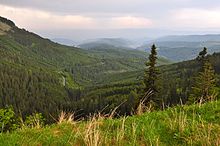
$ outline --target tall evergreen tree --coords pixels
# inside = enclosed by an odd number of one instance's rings
[[[150,96],[144,98],[148,98],[146,100],[147,104],[148,102],[152,102],[156,103],[157,102],[156,95],[157,94],[159,89],[158,90],[157,78],[158,80],[159,71],[156,67],[157,59],[157,53],[155,44],[153,44],[151,48],[151,53],[148,58],[148,61],[145,63],[146,67],[145,73],[144,76],[144,92],[145,94],[143,95],[149,95],[148,92],[151,92]]]
[[[199,74],[195,79],[195,83],[193,87],[192,88],[192,93],[190,96],[189,101],[190,103],[197,102],[204,102],[210,100],[212,100],[214,95],[215,95],[216,91],[215,90],[217,79],[215,75],[215,72],[213,68],[211,63],[205,57],[207,56],[205,56],[207,52],[205,51],[208,49],[204,48],[202,52],[201,51],[198,57],[202,63],[203,64],[202,69],[199,73]]]

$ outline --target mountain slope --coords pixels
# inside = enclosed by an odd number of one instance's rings
[[[13,28],[4,35],[1,36],[1,44],[4,44],[5,50],[10,51],[16,53],[3,57],[18,57],[23,60],[28,60],[24,63],[27,63],[33,66],[37,65],[37,66],[61,70],[68,70],[68,72],[72,72],[73,76],[76,80],[82,78],[77,75],[73,70],[77,70],[81,75],[89,78],[82,82],[84,82],[88,83],[88,80],[94,81],[95,77],[91,75],[88,77],[88,73],[96,72],[99,76],[99,78],[107,72],[117,72],[122,70],[127,71],[133,71],[142,68],[144,65],[145,58],[149,55],[141,51],[125,50],[120,48],[110,47],[103,51],[101,51],[98,47],[93,50],[85,50],[73,47],[69,47],[52,42],[37,35],[29,32],[23,29],[20,29],[15,26],[10,26]],[[165,64],[170,61],[163,59],[159,62],[162,64]],[[77,81],[80,85],[81,82]]]

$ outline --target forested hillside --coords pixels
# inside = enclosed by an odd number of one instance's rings
[[[128,95],[134,84],[130,82],[133,81],[137,78],[133,73],[143,68],[144,67],[144,63],[148,54],[141,51],[127,50],[113,47],[101,48],[94,48],[90,50],[85,50],[73,47],[64,46],[43,38],[24,29],[18,28],[13,22],[2,17],[0,17],[0,86],[0,94],[1,98],[0,103],[0,107],[4,107],[12,105],[17,113],[21,113],[24,115],[35,112],[42,112],[47,118],[49,114],[56,115],[61,110],[77,111],[86,109],[86,111],[82,111],[82,114],[87,114],[99,110],[108,105],[110,109],[128,98],[127,97],[119,98],[122,93]],[[170,62],[165,59],[159,59],[160,64],[165,64]],[[117,93],[112,98],[113,93]],[[99,100],[95,98],[99,96]],[[93,99],[90,98],[92,95]]]
[[[161,83],[163,88],[161,91],[161,96],[163,96],[164,102],[168,105],[176,104],[176,103],[181,103],[180,98],[184,104],[188,99],[190,95],[191,92],[192,94],[192,87],[195,83],[195,81],[198,76],[198,72],[201,71],[202,66],[200,62],[196,59],[194,59],[194,60],[182,62],[166,66],[161,66],[161,73],[162,71],[161,78]],[[215,53],[212,55],[208,55],[207,58],[213,66],[217,77],[217,79],[218,77],[216,90],[220,91],[220,65],[219,67],[220,61],[220,53]]]

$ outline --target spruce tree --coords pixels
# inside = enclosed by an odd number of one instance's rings
[[[205,46],[201,52],[200,51],[198,56],[197,59],[198,60],[202,62],[204,61],[207,54],[207,48]]]
[[[215,90],[217,79],[215,75],[215,72],[212,66],[212,65],[205,56],[207,52],[205,51],[208,49],[204,48],[202,52],[201,51],[198,57],[202,63],[203,64],[202,69],[199,73],[197,77],[195,79],[195,83],[193,87],[192,88],[192,94],[190,95],[189,102],[192,103],[197,102],[202,103],[206,101],[212,100],[213,99],[216,92]]]
[[[148,93],[150,92],[151,93],[150,96],[143,98],[148,98],[144,101],[146,101],[146,103],[152,102],[155,103],[157,102],[156,95],[158,92],[158,88],[157,81],[159,73],[158,69],[156,68],[157,60],[157,52],[155,44],[153,44],[151,48],[151,54],[149,55],[148,60],[145,64],[146,66],[144,77],[144,82],[143,80],[144,86],[144,96],[149,95]]]

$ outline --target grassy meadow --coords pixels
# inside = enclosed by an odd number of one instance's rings
[[[34,146],[49,145],[72,145],[76,146],[81,145],[89,146],[110,145],[132,145],[130,146],[141,145],[145,146],[152,145],[216,145],[220,145],[220,101],[213,101],[202,105],[178,106],[173,108],[169,108],[163,111],[157,111],[141,113],[140,111],[137,115],[129,117],[124,117],[117,119],[113,119],[111,114],[103,116],[101,114],[93,116],[87,121],[74,121],[74,115],[62,113],[56,123],[57,124],[41,126],[36,120],[36,124],[32,127],[23,126],[15,131],[6,133],[0,133],[0,145],[4,146],[17,145],[23,145],[25,146],[30,145]]]

